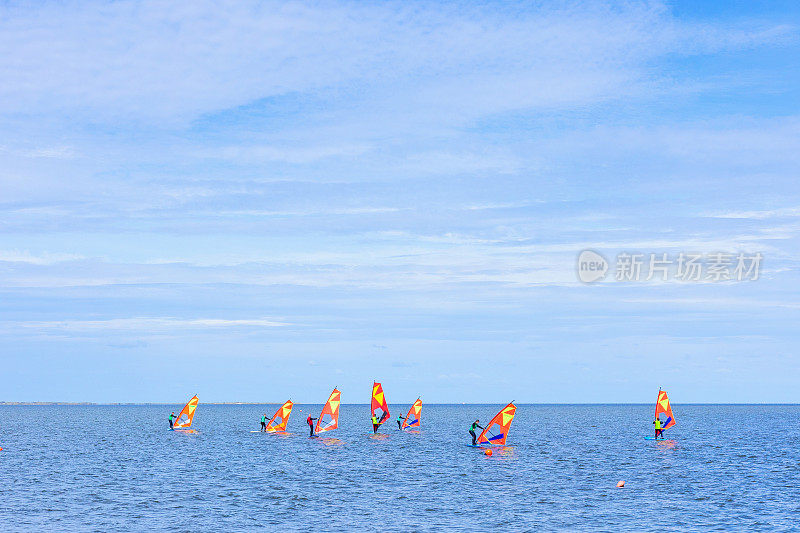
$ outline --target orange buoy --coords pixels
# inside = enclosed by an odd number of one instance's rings
[[[624,480],[620,480],[616,485],[616,487],[621,488],[623,488],[625,486],[625,482]]]
[[[487,449],[486,451],[485,449],[484,455],[488,456],[492,456],[493,453],[491,449]]]

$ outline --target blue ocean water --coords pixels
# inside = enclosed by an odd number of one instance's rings
[[[199,405],[195,420],[196,435],[167,431],[167,414],[183,406],[0,406],[0,530],[5,531],[204,531],[270,529],[309,531],[347,530],[432,531],[620,530],[717,531],[797,530],[800,507],[799,405],[672,405],[679,424],[668,432],[672,439],[662,443],[642,439],[652,433],[652,405],[519,405],[506,448],[489,457],[470,447],[467,426],[475,417],[487,422],[501,405],[424,405],[422,432],[401,434],[392,420],[382,427],[380,439],[372,437],[367,405],[341,405],[340,428],[328,438],[308,439],[304,417],[320,411],[321,405],[295,405],[287,436],[256,433],[261,413],[273,414],[278,405]],[[409,406],[392,405],[393,415]],[[616,488],[617,480],[626,480],[626,488]]]

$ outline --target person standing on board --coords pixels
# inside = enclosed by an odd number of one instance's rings
[[[656,417],[656,418],[653,423],[655,428],[655,438],[659,438],[659,437],[663,438],[663,434],[662,423],[660,419],[660,417]]]
[[[262,415],[260,423],[261,425],[261,430],[262,432],[266,432],[267,415],[266,414],[266,413]]]
[[[397,419],[398,429],[402,429],[402,423],[404,422],[405,418],[400,414]]]
[[[172,411],[170,415],[168,418],[170,429],[170,430],[174,429],[174,421],[176,417],[175,413],[173,412]]]
[[[477,443],[477,436],[475,432],[476,428],[484,429],[486,429],[479,425],[479,420],[476,419],[476,421],[472,423],[469,427],[469,433],[471,434],[472,440],[472,444],[474,447]]]
[[[378,429],[382,423],[383,417],[382,417],[380,421],[376,418],[375,414],[373,412],[371,419],[373,426],[373,430],[374,434],[376,434]]]
[[[313,421],[318,419],[314,418],[313,418],[309,415],[307,418],[307,423],[309,426],[310,431],[309,436],[309,437],[313,437],[314,435],[314,425]]]

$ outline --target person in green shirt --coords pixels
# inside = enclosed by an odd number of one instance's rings
[[[663,435],[662,423],[660,419],[660,417],[656,417],[656,418],[653,423],[654,424],[655,432],[655,438],[664,438]]]
[[[397,421],[398,427],[398,429],[402,429],[402,425],[405,419],[402,415],[398,415]]]
[[[170,430],[174,429],[174,421],[176,417],[175,413],[173,412],[169,415],[168,419]]]
[[[267,415],[265,414],[263,414],[261,418],[261,423],[260,421],[261,426],[261,430],[262,432],[266,432],[267,431],[266,427],[267,419]]]
[[[471,434],[472,440],[472,444],[474,447],[477,443],[477,436],[475,432],[476,428],[484,429],[486,429],[479,425],[479,420],[476,419],[476,421],[472,423],[469,427],[469,433]]]
[[[371,419],[373,426],[373,430],[374,434],[376,434],[378,429],[380,426],[382,422],[377,419],[374,413],[373,412]]]

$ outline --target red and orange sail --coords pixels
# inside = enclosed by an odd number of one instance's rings
[[[667,429],[676,424],[676,422],[672,412],[670,403],[666,391],[659,390],[659,392],[655,410],[655,418],[657,419],[661,413],[666,414],[666,421],[663,422],[662,429]]]
[[[186,429],[191,427],[195,411],[199,401],[198,396],[193,396],[179,414],[174,424],[174,428],[179,429]]]
[[[388,406],[381,384],[375,381],[373,385],[371,403],[371,414],[380,422],[388,420],[390,415]],[[376,414],[376,409],[381,411],[380,415]]]
[[[490,422],[481,433],[477,440],[478,444],[504,445],[512,422],[516,411],[516,407],[512,402],[502,409]]]
[[[408,412],[404,421],[402,425],[401,429],[412,428],[419,428],[421,425],[421,417],[422,401],[418,398],[414,403]]]
[[[317,421],[315,432],[320,433],[338,428],[338,424],[340,400],[341,393],[338,389],[334,388],[327,401]]]
[[[293,403],[291,400],[287,400],[276,412],[267,425],[266,430],[269,432],[282,432],[286,430],[288,420],[293,408]]]

